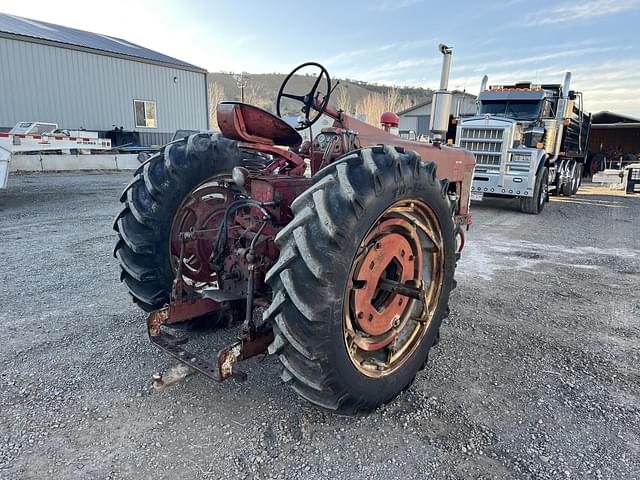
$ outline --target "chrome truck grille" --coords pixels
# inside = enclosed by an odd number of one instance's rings
[[[461,126],[461,133],[460,146],[474,153],[476,160],[478,166],[499,166],[503,147],[504,128],[485,128],[467,127]]]

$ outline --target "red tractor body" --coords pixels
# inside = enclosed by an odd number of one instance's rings
[[[464,240],[464,229],[470,224],[469,195],[475,160],[470,152],[447,145],[406,140],[328,107],[330,83],[327,73],[327,93],[323,98],[315,92],[323,74],[319,75],[310,94],[304,97],[283,93],[285,81],[279,95],[302,101],[308,127],[323,113],[335,121],[304,143],[298,131],[270,112],[239,102],[221,102],[216,110],[222,137],[198,135],[164,149],[161,157],[149,158],[123,196],[125,207],[114,225],[121,236],[115,250],[123,268],[123,279],[138,304],[151,311],[147,323],[150,341],[193,369],[219,381],[242,374],[233,368],[236,362],[266,351],[279,354],[285,367],[284,380],[294,379],[294,388],[303,397],[320,406],[347,413],[370,409],[396,395],[400,384],[410,382],[437,338],[440,323],[448,312],[448,294],[455,284],[453,274]],[[185,351],[181,341],[161,327],[218,312],[244,320],[237,342],[219,351],[214,362]],[[356,390],[360,377],[341,387],[340,382],[356,371],[374,391],[382,389],[378,400]],[[337,367],[327,364],[348,353],[337,378],[330,379]],[[178,189],[183,192],[174,206],[160,202],[164,189],[175,204]],[[192,171],[198,172],[186,187],[180,184],[180,177]],[[169,294],[160,279],[174,275]],[[211,170],[211,162],[228,162],[228,167]],[[308,118],[312,108],[320,112],[312,122]],[[262,320],[255,319],[256,308],[263,308]],[[335,317],[335,323],[320,327],[328,317]],[[330,345],[325,338],[338,335]],[[398,121],[387,114],[387,123]],[[169,253],[167,264],[161,257]]]

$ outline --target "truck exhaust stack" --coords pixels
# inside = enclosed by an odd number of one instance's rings
[[[570,89],[571,77],[571,72],[566,72],[563,79],[562,96],[564,98],[568,98]]]

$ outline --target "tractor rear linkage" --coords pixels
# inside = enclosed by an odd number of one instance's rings
[[[188,339],[184,338],[180,339],[162,330],[162,326],[205,315],[215,309],[217,303],[209,298],[190,298],[189,293],[185,291],[182,270],[185,244],[212,233],[208,231],[186,232],[181,233],[181,246],[180,261],[174,281],[170,304],[149,314],[147,321],[147,329],[150,342],[190,368],[218,382],[222,382],[233,376],[238,381],[244,381],[248,377],[245,373],[234,369],[234,364],[265,352],[275,337],[270,326],[257,327],[253,318],[253,285],[255,262],[253,247],[262,232],[261,227],[246,255],[251,273],[248,279],[246,314],[239,339],[232,344],[218,351],[215,362],[203,359],[183,348]],[[380,285],[383,290],[423,301],[425,294],[424,288],[385,279]],[[162,377],[154,379],[155,383]],[[262,226],[266,225],[267,217]]]
[[[245,373],[235,370],[233,364],[265,352],[274,338],[271,327],[257,327],[253,319],[253,286],[255,261],[254,246],[268,220],[266,217],[246,255],[249,265],[248,291],[245,318],[238,341],[218,351],[216,363],[200,358],[182,347],[189,339],[180,339],[162,330],[162,326],[205,315],[216,309],[216,301],[202,297],[194,298],[185,290],[182,271],[185,244],[211,232],[206,231],[181,233],[180,238],[182,243],[179,264],[173,286],[170,303],[162,309],[151,312],[147,319],[147,330],[150,341],[159,348],[190,368],[218,382],[224,381],[232,376],[238,381],[244,381],[247,377]]]

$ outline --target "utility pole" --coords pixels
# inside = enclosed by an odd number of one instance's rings
[[[242,74],[236,74],[235,73],[234,78],[236,81],[237,85],[240,90],[241,100],[244,104],[245,97],[244,93],[245,89],[248,84],[249,80],[249,76],[244,73],[240,73]]]

